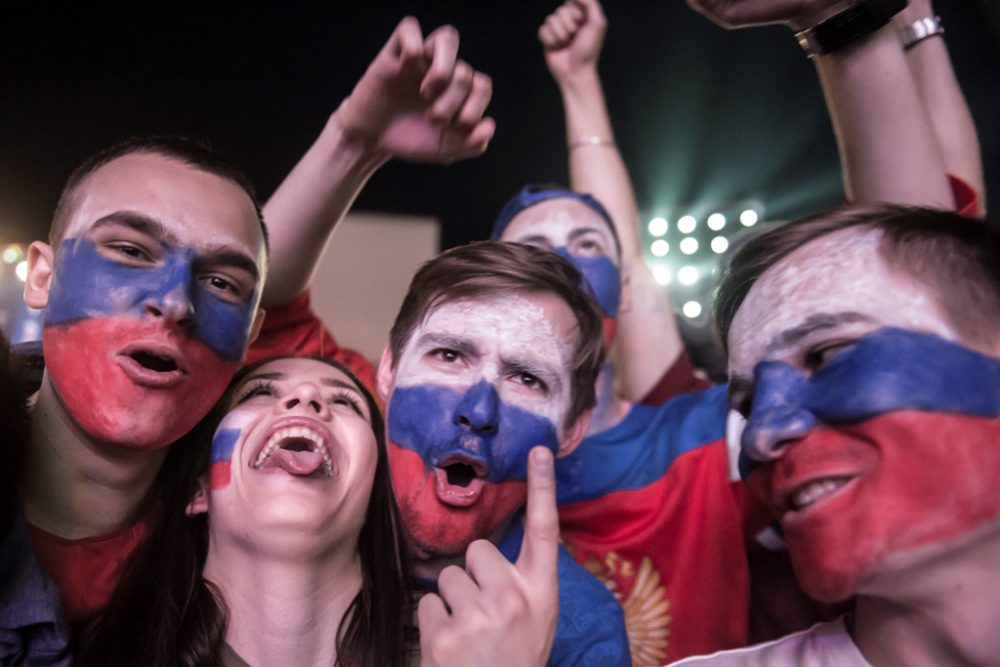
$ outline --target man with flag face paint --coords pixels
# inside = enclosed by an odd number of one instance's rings
[[[73,623],[87,617],[105,600],[113,585],[118,564],[144,536],[149,515],[142,505],[170,445],[186,433],[209,411],[233,375],[261,318],[257,306],[266,269],[266,243],[260,211],[247,179],[236,167],[203,147],[177,139],[134,140],[103,151],[83,164],[70,178],[55,214],[49,243],[34,242],[29,249],[25,302],[45,311],[43,342],[45,370],[32,415],[32,431],[21,486],[25,512],[40,560],[59,588],[67,616]]]
[[[692,660],[690,664],[751,665],[993,665],[1000,647],[995,628],[1000,606],[1000,576],[995,568],[1000,538],[1000,317],[1000,235],[988,225],[940,211],[886,207],[835,212],[789,224],[755,240],[736,255],[719,294],[719,326],[727,336],[730,356],[731,404],[747,418],[742,437],[741,470],[749,490],[769,505],[780,522],[799,583],[815,598],[834,603],[857,595],[854,615],[758,647]]]
[[[522,538],[519,512],[525,500],[528,450],[540,444],[552,450],[557,458],[568,455],[584,437],[594,399],[594,382],[603,357],[600,316],[587,295],[579,287],[580,275],[566,260],[527,246],[489,242],[452,249],[423,266],[415,276],[395,322],[378,371],[379,390],[386,403],[392,479],[418,578],[433,583],[446,565],[458,562],[474,539],[489,539],[514,561]],[[630,664],[621,611],[608,591],[562,551],[560,555],[560,618],[550,661],[557,665],[603,665]]]

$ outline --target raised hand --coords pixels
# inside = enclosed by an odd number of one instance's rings
[[[426,667],[486,666],[505,664],[523,666],[546,665],[552,645],[558,613],[558,584],[557,569],[559,534],[552,452],[543,447],[536,447],[530,453],[528,471],[528,498],[521,552],[516,564],[512,564],[489,542],[481,540],[471,543],[466,554],[466,569],[450,566],[442,571],[438,581],[439,594],[426,594],[419,603],[418,616],[421,638],[421,666]]]
[[[492,83],[489,77],[458,58],[459,34],[452,26],[443,26],[424,38],[417,20],[407,16],[399,24],[334,117],[347,137],[387,157],[421,162],[448,163],[482,154],[496,130],[494,121],[484,115],[492,94]]]
[[[601,6],[597,0],[568,0],[547,18],[538,31],[538,37],[543,46],[547,65],[553,77],[558,81],[563,81],[569,77],[595,68],[601,52],[607,25]]]
[[[689,6],[723,28],[732,29],[761,25],[778,24],[786,25],[796,31],[811,27],[825,19],[855,4],[855,0],[688,0]]]

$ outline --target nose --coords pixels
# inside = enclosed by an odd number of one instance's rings
[[[288,412],[297,409],[311,415],[324,419],[328,418],[330,414],[328,405],[323,399],[319,388],[311,382],[304,382],[295,386],[293,390],[280,398],[277,407],[277,412]]]
[[[155,318],[162,319],[165,325],[172,328],[188,328],[194,324],[194,308],[191,292],[194,288],[194,277],[190,262],[171,258],[166,268],[166,274],[162,276],[163,280],[162,289],[155,291],[148,296],[143,304],[145,313]]]
[[[815,416],[803,406],[808,388],[806,378],[790,366],[779,362],[761,362],[755,369],[755,382],[752,408],[741,438],[741,455],[755,462],[764,462],[780,458],[788,447],[815,427]]]
[[[498,431],[498,416],[500,400],[495,388],[489,382],[483,381],[469,388],[455,409],[454,423],[479,435],[492,435]]]

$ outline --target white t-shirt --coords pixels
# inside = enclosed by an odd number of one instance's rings
[[[672,667],[680,666],[687,667],[870,667],[848,634],[842,617],[830,622],[817,624],[810,628],[772,641],[740,649],[718,652],[712,655],[692,657],[673,663]]]

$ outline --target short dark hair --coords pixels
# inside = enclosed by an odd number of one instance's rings
[[[252,202],[263,237],[266,251],[268,247],[268,233],[263,218],[261,205],[248,175],[236,164],[204,143],[182,137],[164,136],[131,137],[91,155],[72,172],[61,193],[49,231],[49,242],[53,247],[61,240],[71,211],[76,203],[76,196],[80,187],[92,173],[116,159],[133,154],[152,154],[166,157],[234,182],[246,193]]]
[[[851,228],[881,231],[879,253],[893,269],[908,275],[930,288],[945,315],[968,342],[992,345],[1000,338],[1000,233],[987,222],[936,209],[890,205],[838,209],[787,223],[749,241],[732,257],[721,282],[715,302],[715,321],[722,345],[727,349],[727,337],[734,317],[752,287],[764,272],[804,245],[832,233]]]
[[[525,245],[505,242],[486,241],[453,248],[424,264],[415,275],[391,330],[389,341],[395,367],[412,333],[433,308],[450,301],[513,293],[551,294],[564,301],[576,317],[579,333],[572,364],[571,399],[566,425],[570,425],[582,414],[596,404],[595,383],[604,358],[602,318],[592,299],[581,287],[583,276],[571,263],[556,254]]]

